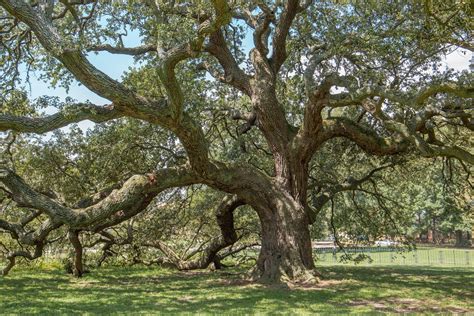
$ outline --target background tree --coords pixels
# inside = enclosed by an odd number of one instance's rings
[[[413,233],[420,235],[425,242],[446,243],[450,240],[455,240],[454,246],[461,247],[471,246],[471,233],[473,225],[472,185],[471,183],[472,179],[470,175],[462,177],[463,172],[455,169],[463,169],[462,165],[447,160],[442,163],[431,165],[421,164],[423,171],[417,172],[419,184],[415,183],[411,202],[412,212],[414,212],[413,220]],[[427,178],[426,169],[431,169],[431,176]]]

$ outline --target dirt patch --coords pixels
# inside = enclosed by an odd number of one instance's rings
[[[194,302],[194,300],[192,296],[181,296],[183,297],[179,297],[176,299],[178,302],[185,303],[190,303]]]
[[[246,286],[253,285],[257,284],[253,281],[244,279],[220,279],[218,280],[211,280],[211,283],[223,286]]]
[[[344,285],[348,284],[352,281],[350,280],[320,280],[316,283],[311,283],[293,284],[289,284],[289,288],[293,290],[322,290],[327,288],[331,288],[344,284]]]
[[[177,275],[185,277],[190,277],[204,275],[208,275],[211,273],[207,270],[192,270],[188,271],[179,271],[178,270]]]
[[[86,279],[87,278],[83,278],[79,279],[72,279],[70,282],[74,287],[79,288],[85,288],[93,286],[95,287],[99,287],[102,285],[100,281],[96,280]]]
[[[296,290],[322,290],[327,288],[331,289],[336,286],[343,284],[348,284],[353,280],[321,280],[316,283],[285,283],[269,284],[259,283],[247,278],[235,278],[222,278],[215,280],[209,280],[208,283],[213,285],[222,286],[234,286],[247,287],[249,286],[254,287],[273,288],[277,289]]]

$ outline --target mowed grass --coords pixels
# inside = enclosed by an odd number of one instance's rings
[[[148,314],[152,313],[215,314],[314,314],[402,312],[447,313],[474,313],[474,268],[460,268],[405,266],[337,266],[318,267],[325,277],[319,285],[308,287],[296,287],[291,289],[251,284],[242,279],[242,271],[231,270],[215,271],[179,272],[157,268],[137,267],[129,268],[123,267],[95,269],[80,280],[66,275],[61,270],[15,269],[8,277],[0,279],[0,314],[85,314]]]

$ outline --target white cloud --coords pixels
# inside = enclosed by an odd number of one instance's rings
[[[470,60],[472,56],[467,50],[459,49],[447,55],[443,62],[445,65],[458,71],[466,70],[469,69],[470,61]]]

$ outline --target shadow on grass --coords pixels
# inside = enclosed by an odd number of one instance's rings
[[[93,271],[82,279],[75,279],[56,270],[39,272],[32,270],[15,271],[10,277],[0,279],[0,310],[4,313],[110,313],[197,313],[253,313],[257,312],[272,313],[299,312],[340,313],[382,311],[399,311],[397,305],[409,304],[426,305],[426,309],[436,306],[435,311],[468,311],[473,309],[474,270],[421,267],[359,267],[338,266],[334,267],[321,267],[320,271],[333,282],[322,282],[321,286],[289,290],[246,283],[240,281],[238,273],[202,272],[185,273],[139,267],[131,268],[105,268]]]

